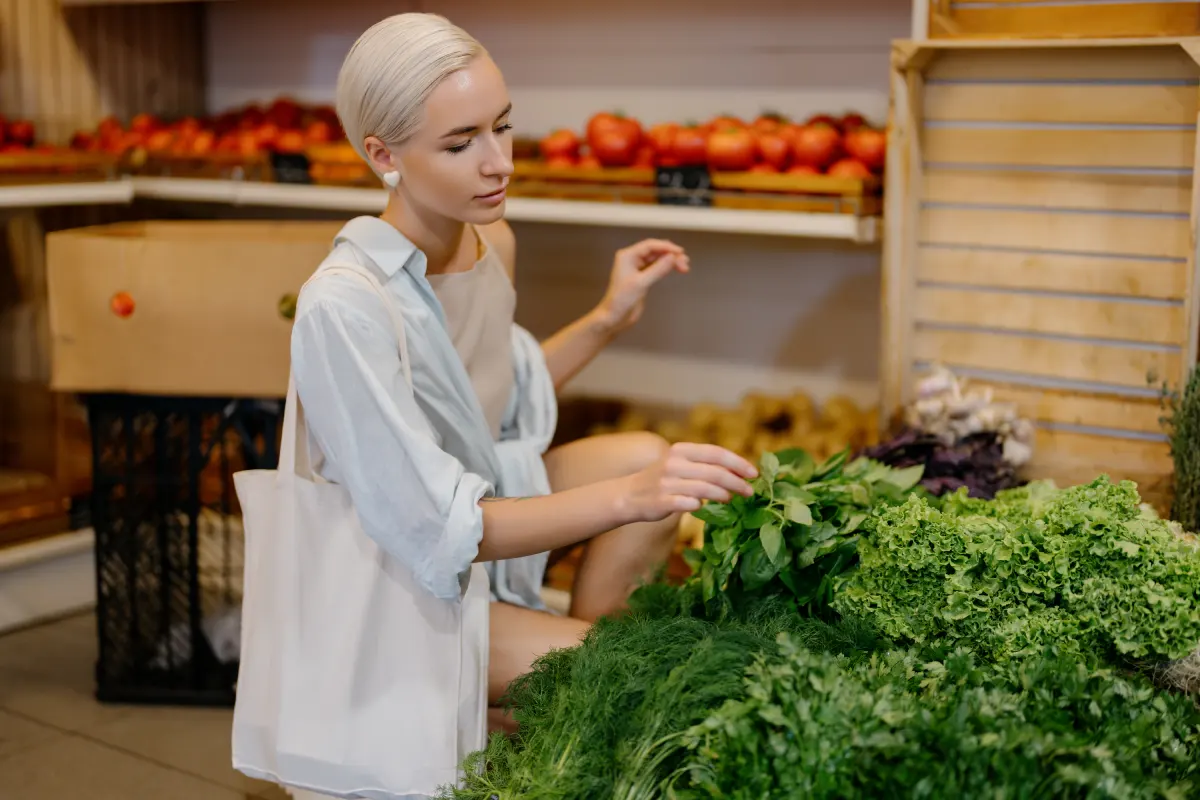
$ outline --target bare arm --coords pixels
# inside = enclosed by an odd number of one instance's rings
[[[616,336],[615,326],[602,310],[598,308],[557,332],[542,343],[542,350],[556,390],[560,390],[598,355]]]
[[[752,490],[747,481],[757,477],[757,470],[748,462],[731,452],[715,446],[682,443],[673,446],[661,461],[642,471],[629,476],[595,483],[541,497],[482,500],[483,532],[476,561],[488,561],[521,557],[570,545],[632,522],[662,520],[674,513],[695,511],[706,501],[728,502],[735,493],[750,497]]]
[[[637,520],[627,501],[628,490],[624,490],[619,481],[613,480],[539,497],[521,498],[492,498],[481,501],[484,531],[476,561],[489,561],[522,557],[571,545]]]

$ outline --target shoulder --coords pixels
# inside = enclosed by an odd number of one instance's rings
[[[502,219],[488,225],[480,226],[480,230],[489,245],[495,249],[506,269],[511,279],[515,278],[515,254],[516,246],[515,235],[510,226],[505,220]]]
[[[296,321],[307,320],[312,324],[333,318],[360,323],[387,321],[387,314],[382,302],[367,282],[360,278],[340,272],[324,274],[330,266],[351,264],[368,268],[372,265],[358,249],[346,243],[341,243],[332,250],[305,284],[298,297],[295,317]]]

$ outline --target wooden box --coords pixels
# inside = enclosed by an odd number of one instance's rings
[[[51,386],[55,391],[187,396],[282,397],[286,392],[290,358],[291,315],[298,290],[327,254],[341,223],[335,222],[134,222],[61,231],[47,236],[47,263],[51,342]]]
[[[1200,35],[1200,2],[1164,2],[1095,0],[936,0],[925,0],[914,4],[915,14],[928,14],[928,36],[935,39],[977,38],[1003,39],[1153,37],[1176,37]]]
[[[912,398],[914,377],[930,364],[943,363],[1017,403],[1039,426],[1031,475],[1075,484],[1102,474],[1138,480],[1144,495],[1159,498],[1168,490],[1173,467],[1159,415],[1161,385],[1180,386],[1197,354],[1196,217],[1195,167],[1200,41],[1156,40],[896,44],[894,48],[884,277],[883,408],[889,415]]]

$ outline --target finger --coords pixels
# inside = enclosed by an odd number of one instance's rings
[[[639,276],[643,284],[647,286],[652,285],[677,269],[677,257],[672,255],[667,255],[660,258],[641,270]]]
[[[648,260],[664,253],[683,254],[683,249],[674,243],[667,240],[653,239],[645,239],[627,248],[627,252],[636,258],[644,260]]]
[[[689,460],[722,466],[748,479],[752,479],[758,477],[758,470],[748,461],[729,450],[714,445],[693,443],[680,443],[674,446],[680,454]]]
[[[669,477],[701,481],[718,486],[730,492],[748,497],[753,495],[753,489],[742,477],[723,467],[682,459],[675,461],[668,460],[666,467]]]
[[[672,496],[681,496],[703,501],[726,503],[732,499],[732,494],[727,490],[719,486],[708,483],[704,481],[679,479],[668,479],[663,481],[663,487],[666,493]]]

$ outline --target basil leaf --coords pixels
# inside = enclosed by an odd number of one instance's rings
[[[761,527],[760,538],[765,553],[769,559],[776,567],[780,566],[780,555],[783,548],[783,540],[782,531],[779,525],[773,521]]]

